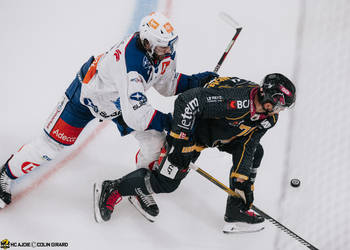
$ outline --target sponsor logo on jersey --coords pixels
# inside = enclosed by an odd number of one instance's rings
[[[228,109],[238,109],[249,108],[250,104],[250,100],[249,99],[247,100],[229,100],[228,103]]]
[[[40,164],[35,163],[27,161],[28,162],[24,162],[21,166],[21,169],[24,174],[26,174],[33,170],[35,167],[40,166]]]
[[[266,119],[264,120],[260,123],[263,128],[267,129],[271,127],[272,126],[270,122]]]
[[[50,161],[52,160],[49,156],[45,155],[41,155],[43,156],[41,157],[43,160]]]
[[[210,103],[216,103],[221,102],[223,101],[223,97],[221,96],[210,96],[208,97],[207,98],[207,102]]]
[[[121,112],[122,111],[118,110],[110,114],[104,111],[99,111],[98,107],[96,106],[90,98],[84,98],[83,102],[84,102],[85,105],[92,108],[94,112],[99,114],[102,117],[106,119],[108,118],[115,117],[119,116],[121,113]],[[117,102],[118,104],[120,109],[120,98],[118,98],[115,102],[111,101],[116,105],[117,109],[118,109]]]
[[[194,112],[199,106],[199,103],[197,98],[195,98],[188,102],[188,103],[184,109],[184,111],[181,115],[181,116],[183,119],[181,120],[181,124],[178,125],[183,128],[188,129],[193,126],[192,125]]]
[[[142,106],[147,103],[147,98],[143,93],[139,92],[136,92],[131,95],[130,94],[130,99],[138,102],[137,104],[133,105],[133,109],[136,110]]]
[[[132,100],[139,101],[146,100],[147,102],[147,97],[142,93],[140,92],[136,92],[132,94],[131,93],[130,98]]]
[[[120,59],[121,51],[118,49],[117,49],[114,54],[115,58],[116,58],[116,62],[118,62]]]
[[[55,137],[55,138],[59,139],[64,142],[69,144],[73,144],[76,141],[77,137],[70,137],[65,135],[63,131],[62,133],[59,129],[55,129],[52,133]]]
[[[110,114],[108,114],[104,111],[101,111],[99,114],[100,116],[106,119],[109,118],[113,117],[117,117],[117,116],[121,115],[121,111],[117,110],[119,111],[116,111]]]
[[[237,109],[236,102],[235,100],[232,100],[228,102],[228,109]]]
[[[60,118],[57,122],[54,127],[50,132],[49,135],[56,141],[65,145],[70,145],[74,144],[77,138],[83,129],[84,128],[80,128],[72,126],[65,122],[64,120]]]
[[[243,100],[243,101],[241,100],[237,100],[237,108],[240,109],[245,108],[249,108],[250,102],[249,98],[248,100]]]

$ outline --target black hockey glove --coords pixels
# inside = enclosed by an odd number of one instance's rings
[[[219,76],[218,74],[214,72],[207,71],[205,72],[199,73],[191,75],[190,78],[191,86],[194,87],[202,87],[207,83],[211,81],[213,79]]]
[[[168,158],[170,163],[176,166],[180,169],[187,169],[192,158],[192,152],[190,152],[193,145],[193,143],[191,140],[179,139],[173,137],[169,135],[168,135],[166,139],[169,146],[169,151]]]
[[[186,177],[186,176],[189,171],[189,167],[188,167],[192,157],[192,153],[183,152],[183,149],[187,149],[191,148],[191,142],[188,140],[174,138],[169,135],[167,137],[167,141],[161,150],[161,153],[157,163],[158,166],[156,168],[159,173],[164,176],[171,179],[176,180],[181,180]]]
[[[254,197],[253,191],[254,191],[254,183],[248,180],[241,183],[234,180],[233,184],[233,188],[234,187],[236,192],[240,194],[242,197],[243,201],[241,205],[241,210],[245,211],[249,210],[252,206],[253,205]]]
[[[170,113],[166,114],[165,114],[163,118],[162,123],[164,130],[169,131],[170,131],[171,127],[172,119],[172,114]]]

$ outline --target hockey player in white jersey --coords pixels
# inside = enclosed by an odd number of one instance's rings
[[[176,31],[170,20],[160,13],[152,13],[142,19],[139,30],[114,46],[106,52],[100,55],[91,57],[81,68],[44,126],[44,132],[42,136],[23,146],[9,158],[5,164],[0,168],[0,209],[11,203],[11,187],[12,181],[29,173],[35,168],[45,164],[58,156],[64,148],[74,144],[81,132],[90,121],[96,118],[102,120],[112,120],[117,126],[122,136],[132,133],[140,143],[140,149],[136,156],[136,164],[138,168],[151,168],[154,161],[158,159],[165,137],[164,130],[170,127],[171,115],[163,113],[155,109],[149,104],[145,92],[151,87],[155,88],[162,96],[172,96],[194,87],[200,87],[205,83],[217,76],[214,72],[206,72],[190,75],[176,73],[176,52],[175,48],[178,38]],[[158,207],[152,196],[138,197],[132,201],[152,216],[156,216],[159,212]]]

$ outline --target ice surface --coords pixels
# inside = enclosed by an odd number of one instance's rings
[[[235,32],[216,15],[223,10],[231,14],[244,28],[219,72],[223,75],[236,76],[259,82],[266,73],[281,72],[292,76],[294,58],[296,29],[298,14],[298,1],[259,0],[247,1],[230,0],[212,1],[168,1],[89,1],[1,0],[0,5],[0,49],[1,53],[0,70],[1,74],[0,89],[1,114],[0,127],[0,157],[3,162],[14,152],[41,132],[43,123],[70,83],[78,69],[91,55],[103,52],[115,43],[137,24],[144,12],[157,8],[170,14],[177,28],[180,38],[178,46],[178,71],[189,74],[213,69]],[[92,187],[95,180],[121,177],[134,169],[134,156],[138,149],[136,140],[131,136],[121,138],[114,124],[93,122],[87,128],[73,147],[50,165],[37,169],[14,184],[14,201],[12,205],[0,211],[0,240],[7,238],[13,242],[68,242],[71,249],[274,249],[276,228],[267,222],[265,230],[259,233],[236,235],[226,235],[221,232],[226,199],[224,192],[194,172],[190,173],[175,193],[156,195],[160,210],[159,219],[154,223],[148,223],[124,198],[110,222],[102,224],[94,223],[92,208]],[[265,149],[265,155],[256,183],[256,205],[277,219],[279,215],[279,187],[290,183],[280,183],[283,168],[288,112],[282,114],[279,124],[261,140]],[[229,156],[214,150],[205,150],[197,164],[227,185],[230,166]],[[172,98],[166,99],[150,91],[150,96],[155,106],[165,111],[172,111]],[[295,249],[304,249],[297,243]]]

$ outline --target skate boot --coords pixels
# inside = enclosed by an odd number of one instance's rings
[[[156,217],[159,213],[159,209],[152,195],[151,194],[147,195],[143,194],[144,193],[139,193],[139,195],[129,197],[129,200],[140,213],[147,219],[151,222],[154,222]]]
[[[258,215],[251,211],[242,211],[240,208],[241,199],[235,197],[229,196],[227,202],[225,217],[224,216],[225,223],[223,229],[223,233],[240,233],[255,232],[260,231],[264,229],[264,219],[262,216]]]
[[[6,165],[3,165],[0,170],[0,208],[3,208],[11,203],[11,184],[12,180],[10,179],[6,173],[5,168]]]
[[[100,223],[101,222],[110,220],[112,214],[114,209],[114,206],[119,203],[122,199],[122,197],[119,193],[118,189],[119,185],[119,180],[111,181],[107,180],[100,183],[95,183],[94,186],[94,213],[96,222]]]

